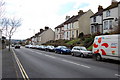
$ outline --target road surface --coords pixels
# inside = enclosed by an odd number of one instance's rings
[[[18,69],[17,69],[18,74],[18,78],[51,78],[117,78],[119,77],[118,72],[118,64],[111,63],[107,62],[101,62],[95,61],[91,58],[86,58],[74,57],[70,55],[58,54],[57,54],[53,52],[47,52],[39,50],[34,49],[30,49],[22,47],[20,48],[22,49],[14,49],[13,47],[13,57],[16,63]]]

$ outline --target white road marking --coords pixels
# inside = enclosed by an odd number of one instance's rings
[[[115,74],[115,76],[120,77],[120,75],[119,74]]]
[[[52,58],[57,58],[49,55],[48,55],[45,54],[45,56]]]
[[[43,53],[37,52],[34,53],[41,54]]]
[[[13,54],[14,56],[18,66],[22,75],[24,80],[30,80],[27,74],[20,61],[15,53],[13,49],[12,48]]]
[[[76,63],[71,61],[65,60],[64,59],[61,61],[67,62],[73,64],[80,66],[87,68],[91,68],[88,66]]]

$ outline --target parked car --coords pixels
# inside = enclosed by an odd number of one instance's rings
[[[36,44],[35,49],[39,49],[39,47],[41,46],[37,45]]]
[[[54,51],[55,47],[53,46],[47,46],[46,49],[46,51]]]
[[[30,45],[30,48],[35,49],[36,47],[36,45],[32,45],[31,47]]]
[[[14,47],[16,45],[13,44],[10,46]]]
[[[32,46],[30,43],[29,45],[25,45],[25,48],[31,48]]]
[[[46,46],[42,45],[41,45],[37,47],[39,48],[37,49],[42,50],[46,50]]]
[[[14,47],[16,48],[14,49],[20,49],[20,44],[16,44]]]
[[[70,54],[71,52],[72,51],[65,46],[59,46],[54,49],[56,53],[61,53],[61,54],[65,53],[66,54]]]
[[[92,51],[88,51],[85,47],[77,46],[75,46],[72,48],[71,55],[74,56],[86,57],[90,56],[88,57],[92,57],[93,53],[92,55]]]

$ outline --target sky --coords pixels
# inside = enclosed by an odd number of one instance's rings
[[[6,3],[4,7],[5,7],[5,12],[4,16],[6,17],[13,18],[21,19],[22,20],[22,24],[16,31],[12,37],[12,39],[26,39],[32,37],[35,33],[39,32],[39,29],[44,29],[45,26],[47,26],[53,29],[54,31],[54,28],[65,21],[65,18],[68,14],[68,16],[77,15],[77,14],[79,10],[88,11],[90,9],[94,12],[92,13],[96,13],[98,9],[98,5],[102,5],[104,9],[105,8],[107,7],[111,4],[111,0],[4,0]],[[118,1],[120,0],[116,0]]]

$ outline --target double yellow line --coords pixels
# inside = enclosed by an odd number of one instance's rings
[[[16,55],[14,50],[12,48],[13,54],[14,56],[17,64],[19,68],[21,73],[24,80],[30,80],[27,74],[22,65],[20,61]]]

